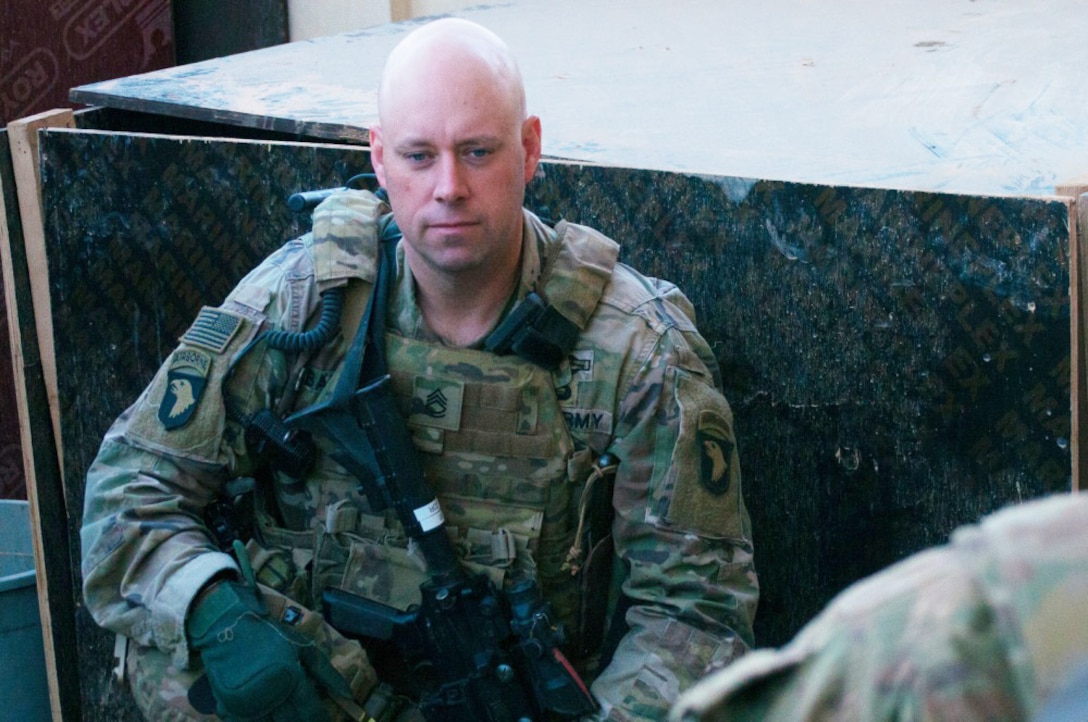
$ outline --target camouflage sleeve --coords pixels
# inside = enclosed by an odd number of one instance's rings
[[[193,596],[213,575],[237,569],[231,557],[215,548],[203,520],[203,509],[219,495],[226,480],[253,473],[255,461],[249,456],[239,418],[274,405],[287,383],[286,355],[260,343],[234,363],[262,330],[300,331],[317,314],[321,290],[358,278],[373,281],[377,241],[376,219],[389,208],[370,192],[350,191],[333,196],[314,210],[312,233],[285,244],[244,277],[218,308],[204,307],[140,398],[112,425],[87,475],[81,538],[84,599],[99,625],[174,655],[174,663],[184,668],[189,661],[183,621]],[[227,405],[237,413],[228,419]]]
[[[231,558],[214,547],[201,520],[201,509],[214,498],[223,473],[212,467],[201,469],[138,448],[125,441],[125,425],[140,410],[135,406],[121,416],[108,433],[88,473],[81,541],[84,551],[82,564],[84,599],[97,624],[141,643],[177,653],[175,662],[185,668],[188,655],[184,631],[185,614],[193,594],[212,577],[236,568]]]
[[[286,268],[303,253],[302,245],[296,240],[271,256],[234,289],[220,308],[205,307],[136,402],[113,423],[87,473],[81,536],[84,598],[92,615],[101,626],[172,654],[182,668],[188,664],[183,620],[192,597],[214,575],[237,570],[233,560],[214,546],[203,520],[203,512],[229,478],[252,473],[238,422],[228,421],[221,392],[230,363],[267,322],[273,324],[287,315]],[[255,408],[268,403],[269,390],[283,387],[282,354],[269,353],[261,346],[233,371],[231,389],[246,389],[247,398],[231,400],[240,407]]]
[[[666,331],[655,333],[640,359],[626,393],[619,401],[619,419],[613,451],[620,460],[614,496],[616,551],[627,572],[622,592],[627,604],[627,630],[609,664],[592,686],[609,720],[660,720],[681,691],[712,670],[729,662],[753,645],[752,624],[758,597],[750,525],[741,490],[741,477],[731,411],[705,361],[713,357],[687,316],[659,301]]]
[[[1012,506],[992,515],[979,524],[959,528],[948,545],[926,549],[849,587],[838,595],[783,648],[758,650],[697,684],[681,697],[669,716],[673,722],[855,720],[931,719],[964,721],[1037,719],[1042,704],[1070,681],[1069,673],[1088,660],[1088,630],[1083,622],[1088,606],[1088,494],[1061,494]]]

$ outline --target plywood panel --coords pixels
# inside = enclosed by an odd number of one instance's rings
[[[2,352],[9,347],[12,340],[8,309],[4,308],[0,316],[0,499],[25,499],[27,494],[20,442],[19,414],[17,410],[17,403],[12,356]],[[7,247],[7,238],[10,232],[21,233],[13,179],[1,184],[6,196],[0,209],[0,244]],[[10,156],[7,136],[4,130],[3,152],[10,172]],[[9,283],[5,280],[0,289],[1,299]]]
[[[756,541],[756,561],[763,591],[756,629],[760,645],[783,644],[834,592],[916,550],[945,540],[952,529],[1004,504],[1071,487],[1069,271],[1070,200],[964,196],[703,177],[552,163],[531,190],[531,203],[549,215],[594,224],[622,243],[621,260],[682,286],[695,304],[701,329],[715,350],[736,417],[739,449]]]
[[[77,720],[79,713],[79,694],[78,660],[73,611],[72,574],[72,548],[68,516],[43,368],[39,351],[37,329],[22,217],[17,211],[16,176],[8,130],[0,132],[0,190],[4,214],[0,236],[0,261],[3,267],[5,309],[10,337],[10,376],[4,379],[4,384],[11,384],[16,430],[10,438],[17,444],[19,477],[23,481],[30,506],[39,608],[42,619],[43,643],[54,719]]]
[[[78,673],[84,720],[107,722],[140,719],[129,698],[112,680],[114,636],[96,627],[80,601],[78,528],[83,504],[83,477],[110,422],[137,396],[203,304],[220,300],[240,277],[275,247],[308,228],[308,219],[289,213],[285,201],[289,192],[338,184],[366,168],[367,156],[359,150],[311,145],[209,141],[88,131],[52,131],[43,136],[43,180],[62,435],[64,443],[63,471],[68,480],[66,536],[75,562],[70,583],[76,604],[73,615],[78,643]]]
[[[753,4],[692,0],[673,7],[651,0],[521,0],[480,5],[453,12],[496,30],[517,52],[528,89],[530,110],[542,116],[544,152],[550,156],[616,166],[804,182],[978,194],[1048,195],[1057,182],[1088,170],[1088,75],[1088,46],[1074,29],[1088,24],[1088,5],[1078,0],[988,0],[980,2],[938,0],[838,1],[769,0]],[[363,141],[376,118],[375,89],[388,50],[416,25],[409,21],[76,88],[72,96],[82,102],[293,132],[325,139]]]
[[[226,3],[209,0],[184,0],[173,5],[173,25],[176,38],[177,62],[183,64],[244,52],[285,43],[288,35],[288,10],[286,0],[236,0]],[[324,12],[335,12],[335,8],[327,8],[321,3]]]
[[[1057,188],[1060,194],[1075,199],[1075,223],[1071,225],[1070,242],[1071,350],[1072,365],[1071,380],[1071,435],[1073,446],[1073,489],[1084,490],[1086,485],[1082,475],[1088,467],[1088,424],[1085,417],[1088,412],[1088,350],[1086,343],[1088,336],[1088,232],[1088,176],[1068,180]]]

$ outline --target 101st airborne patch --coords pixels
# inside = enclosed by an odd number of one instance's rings
[[[205,389],[211,364],[211,356],[203,351],[189,348],[184,348],[176,351],[171,360],[168,372],[166,389],[158,411],[158,418],[167,430],[171,430],[183,427],[191,420]]]
[[[705,489],[715,496],[720,496],[728,491],[731,483],[730,462],[732,458],[735,444],[729,437],[723,421],[715,414],[701,413],[696,438],[700,455],[700,480]]]
[[[728,409],[718,405],[700,408],[698,402],[682,409],[681,432],[674,449],[671,472],[674,482],[664,515],[668,522],[682,528],[713,537],[739,540],[750,539],[750,531],[741,493],[741,474]]]

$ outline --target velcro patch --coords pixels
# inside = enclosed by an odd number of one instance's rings
[[[594,362],[594,353],[592,349],[572,351],[568,356],[568,362],[570,366],[572,377],[581,380],[592,380],[593,376]]]
[[[701,377],[678,369],[677,374],[677,399],[680,405],[680,427],[669,467],[664,473],[659,498],[667,505],[662,514],[667,521],[678,528],[720,539],[750,540],[749,524],[741,493],[741,474],[728,405],[718,392]]]
[[[607,411],[595,409],[584,409],[564,408],[562,411],[568,428],[575,431],[582,431],[611,434],[613,423],[613,415]]]
[[[444,429],[454,431],[460,429],[464,390],[464,384],[460,382],[417,376],[414,383],[409,423],[419,426]]]
[[[730,440],[726,423],[719,415],[709,411],[702,411],[699,416],[697,432],[701,466],[700,480],[707,491],[716,496],[726,493],[729,489],[731,477],[729,466],[734,450],[734,442]]]
[[[215,353],[221,353],[227,346],[242,324],[243,317],[217,308],[203,307],[197,318],[181,339],[188,344],[207,349]]]
[[[181,428],[190,421],[206,388],[206,381],[211,365],[211,357],[205,352],[189,348],[176,350],[171,360],[168,372],[166,389],[158,411],[158,418],[167,430]]]
[[[292,605],[287,605],[284,610],[281,618],[281,622],[289,626],[297,626],[303,619],[304,615],[302,611],[299,607]]]

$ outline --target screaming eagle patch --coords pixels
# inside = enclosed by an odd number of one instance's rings
[[[718,392],[700,376],[678,370],[676,396],[680,409],[680,422],[670,464],[664,472],[656,495],[664,508],[659,514],[673,527],[720,539],[750,540],[750,527],[742,496],[741,466],[738,459],[729,406]]]
[[[726,424],[717,414],[704,411],[700,414],[696,436],[700,455],[700,480],[705,489],[716,496],[726,493],[729,489],[731,478],[729,465],[734,451],[734,443],[730,440]]]
[[[198,350],[186,348],[177,350],[171,360],[168,372],[166,389],[158,410],[158,418],[167,430],[181,428],[190,421],[204,392],[211,363],[210,355]]]

